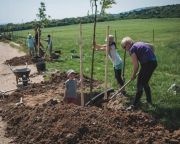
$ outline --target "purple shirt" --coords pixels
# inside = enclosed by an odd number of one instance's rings
[[[130,55],[134,53],[135,53],[138,59],[141,64],[151,61],[155,61],[156,60],[156,56],[155,56],[153,51],[150,45],[146,43],[142,42],[137,42],[133,44],[133,45],[129,50]]]

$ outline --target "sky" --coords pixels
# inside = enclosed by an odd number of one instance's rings
[[[86,16],[89,10],[91,13],[90,0],[0,0],[0,24],[13,23],[23,23],[32,21],[36,19],[37,19],[36,14],[38,13],[38,9],[40,6],[40,1],[45,2],[46,8],[46,14],[50,16],[51,16],[52,19],[60,19],[72,17],[77,17]],[[134,9],[153,6],[159,6],[175,4],[180,4],[180,0],[115,0],[116,4],[111,6],[113,7],[109,9],[108,8],[107,13],[116,14],[123,12],[129,11]]]

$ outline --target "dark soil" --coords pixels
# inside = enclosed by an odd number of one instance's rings
[[[23,105],[19,106],[11,106],[5,109],[2,114],[4,120],[8,121],[8,125],[7,130],[8,136],[16,136],[15,143],[24,144],[32,144],[36,143],[41,144],[47,143],[46,144],[54,143],[52,144],[60,143],[64,144],[65,143],[73,144],[78,143],[84,144],[85,143],[103,143],[101,144],[110,143],[108,144],[117,143],[137,143],[135,144],[153,143],[162,144],[167,143],[178,144],[180,141],[180,131],[174,131],[172,134],[161,125],[157,123],[155,119],[148,115],[142,112],[129,112],[121,110],[117,112],[110,110],[106,110],[106,111],[96,107],[83,107],[72,105],[64,105],[61,103],[51,101],[43,105],[34,107],[27,107]]]
[[[32,84],[18,90],[5,98],[3,102],[0,102],[0,107],[3,108],[0,113],[4,120],[8,122],[7,132],[7,136],[11,136],[16,137],[14,142],[20,144],[56,144],[60,143],[65,144],[77,144],[75,143],[84,144],[97,144],[95,143],[102,144],[125,144],[129,143],[140,144],[148,143],[161,144],[167,143],[174,144],[180,144],[180,130],[172,131],[167,130],[164,126],[158,123],[158,121],[151,116],[143,112],[139,111],[128,111],[121,109],[117,111],[110,109],[103,109],[95,106],[89,107],[83,107],[71,104],[65,104],[60,101],[52,99],[42,104],[38,104],[34,106],[27,106],[26,103],[19,105],[14,104],[18,102],[21,96],[24,100],[28,97],[36,98],[43,94],[52,95],[52,96],[58,93],[60,97],[63,97],[63,84],[67,78],[65,73],[58,73],[52,75],[49,81],[43,82],[39,84]],[[89,86],[90,79],[86,77],[85,80],[85,87]],[[94,87],[98,87],[101,83],[97,81],[94,81]],[[87,92],[86,97],[90,96]],[[77,79],[79,76],[77,73]]]
[[[33,64],[33,62],[30,56],[26,55],[25,56],[17,57],[15,57],[9,60],[6,60],[4,63],[8,65],[15,66],[21,65],[25,65],[26,62],[28,65]]]

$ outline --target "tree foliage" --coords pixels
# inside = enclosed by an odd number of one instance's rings
[[[100,15],[101,13],[101,15],[106,13],[105,10],[112,7],[113,4],[116,4],[115,0],[102,0],[100,1],[101,9]]]
[[[39,13],[37,14],[36,15],[38,19],[38,21],[35,20],[34,23],[34,27],[37,28],[41,28],[46,26],[47,24],[48,26],[49,21],[48,17],[49,18],[51,17],[46,15],[48,14],[44,13],[46,12],[46,7],[44,2],[41,2],[40,4],[40,8],[38,10]]]
[[[115,0],[90,0],[90,2],[92,10],[92,15],[94,12],[93,11],[94,5],[95,7],[95,2],[98,3],[98,1],[101,8],[100,9],[100,13],[98,14],[103,15],[106,13],[105,10],[112,7],[113,4],[116,4]]]

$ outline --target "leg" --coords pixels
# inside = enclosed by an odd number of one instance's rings
[[[152,104],[151,91],[149,84],[146,84],[144,87],[145,92],[146,96],[146,99],[148,103]]]
[[[137,83],[137,90],[136,95],[133,102],[133,105],[136,106],[139,104],[140,100],[141,96],[142,98],[143,90],[143,69],[141,68],[138,76]]]
[[[34,55],[34,50],[35,49],[31,48],[31,57],[35,56]]]
[[[31,48],[29,48],[29,56],[32,56],[31,52]]]
[[[34,47],[35,52],[35,56],[37,56],[37,49],[38,45],[36,43],[35,45],[35,49]]]
[[[146,72],[144,76],[144,88],[146,96],[146,99],[148,103],[152,104],[152,100],[151,96],[152,98],[151,93],[151,89],[148,83],[154,71],[157,66],[157,62],[153,62],[155,61],[151,62],[150,62],[146,64],[142,67],[144,67],[145,70],[146,68]]]
[[[52,47],[51,46],[47,46],[49,47],[49,53],[51,57],[52,55]]]
[[[124,82],[121,76],[121,69],[116,69],[114,68],[115,77],[119,85],[122,86],[124,85]]]

